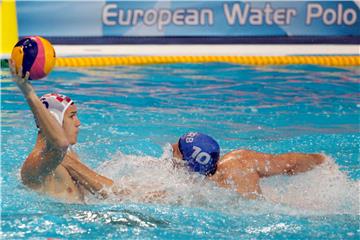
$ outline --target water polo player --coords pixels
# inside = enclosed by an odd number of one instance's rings
[[[73,101],[68,97],[60,94],[46,94],[39,99],[34,89],[28,80],[30,72],[26,72],[25,77],[22,77],[22,68],[16,70],[14,62],[10,61],[10,68],[13,76],[13,80],[22,92],[36,120],[39,130],[35,145],[31,152],[25,161],[21,169],[21,177],[24,184],[29,187],[37,191],[68,202],[83,202],[85,193],[89,192],[105,198],[111,192],[118,194],[112,180],[98,174],[82,163],[76,153],[71,150],[70,146],[76,144],[79,130],[80,122],[77,116],[77,108]]]
[[[211,180],[215,182],[222,187],[235,190],[243,196],[252,199],[261,196],[261,191],[259,181],[261,177],[267,177],[275,175],[284,174],[291,175],[307,171],[324,162],[325,158],[322,154],[293,153],[275,154],[267,154],[243,149],[231,151],[220,158],[220,148],[218,143],[211,137],[202,133],[190,132],[179,138],[178,142],[172,145],[174,158],[179,159],[192,171],[205,175]]]

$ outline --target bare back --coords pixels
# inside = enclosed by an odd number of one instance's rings
[[[252,199],[256,198],[257,196],[261,194],[261,190],[259,184],[260,176],[252,165],[252,160],[249,158],[247,150],[237,150],[226,154],[220,160],[217,166],[217,171],[210,179],[216,182],[220,186],[226,188],[235,190],[245,197]]]
[[[324,156],[320,154],[292,153],[278,154],[269,154],[248,150],[236,150],[224,155],[218,163],[216,173],[209,178],[216,182],[222,187],[234,189],[245,197],[253,199],[261,195],[261,191],[259,183],[260,178],[265,177],[282,174],[286,174],[291,175],[307,171],[324,162]]]

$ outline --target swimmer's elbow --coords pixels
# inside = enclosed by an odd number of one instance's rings
[[[299,155],[298,158],[294,158],[296,159],[294,166],[292,168],[288,169],[287,174],[289,175],[293,175],[311,170],[317,166],[325,162],[326,159],[324,155],[320,154],[302,154],[304,155]]]
[[[66,138],[65,140],[61,140],[47,141],[46,146],[46,147],[43,152],[44,156],[50,154],[52,159],[56,159],[61,158],[61,160],[62,160],[66,153],[69,147],[69,143]]]
[[[58,139],[53,142],[53,147],[54,147],[59,150],[65,152],[66,152],[70,144],[68,140],[66,139]]]
[[[311,158],[312,157],[314,165],[319,165],[325,162],[326,158],[323,154],[310,154]]]

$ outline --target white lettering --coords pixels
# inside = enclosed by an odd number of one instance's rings
[[[116,12],[110,12],[111,10],[116,9],[117,9],[117,5],[115,4],[107,4],[109,5],[105,5],[105,7],[103,9],[102,20],[105,25],[112,26],[116,25],[116,21],[114,20],[108,19],[111,17],[115,17],[117,16]]]
[[[208,164],[211,158],[211,157],[208,153],[204,152],[202,152],[198,154],[196,158],[196,162],[200,163],[200,164],[204,165]]]
[[[103,9],[102,14],[102,20],[105,25],[112,26],[118,25],[127,26],[131,25],[135,26],[141,23],[147,26],[157,25],[157,29],[162,32],[165,26],[172,24],[180,26],[185,25],[191,26],[202,25],[214,25],[214,14],[212,9],[180,8],[174,10],[170,9],[133,9],[119,9],[116,4],[106,4]]]
[[[132,25],[137,25],[139,22],[141,18],[144,14],[144,11],[141,9],[135,9],[133,12],[133,16]]]
[[[227,3],[226,2],[223,6],[224,8],[225,16],[229,25],[234,25],[235,23],[236,18],[237,18],[240,25],[246,24],[245,23],[245,22],[248,16],[249,10],[249,5],[245,3],[245,7],[243,12],[241,11],[240,4],[236,3],[233,6],[230,13],[229,7]]]
[[[195,132],[190,132],[186,135],[190,137],[194,137],[199,133]]]
[[[265,20],[266,24],[271,25],[273,24],[272,18],[272,14],[274,10],[273,9],[269,3],[268,2],[265,6],[265,9],[263,10],[265,14]]]
[[[293,16],[294,18],[297,14],[296,10],[294,9],[288,9],[288,10],[286,14],[286,18],[285,23],[287,25],[289,25],[292,18]]]
[[[192,143],[194,139],[194,138],[197,134],[197,132],[189,132],[186,136],[185,140],[187,144],[188,143]]]
[[[149,9],[151,10],[147,10],[144,15],[143,21],[145,25],[149,26],[154,25],[157,21],[157,12],[153,9]]]
[[[353,25],[357,20],[357,12],[353,9],[350,8],[346,10],[345,11],[343,15],[343,20],[346,25]],[[350,14],[350,19],[349,17]]]
[[[338,7],[338,11],[337,24],[340,25],[341,25],[343,16],[343,8],[342,4],[339,4]],[[335,13],[335,19],[336,17],[336,11]]]
[[[193,150],[194,150],[193,154],[190,156],[195,159],[195,161],[203,165],[205,165],[210,161],[211,157],[208,153],[204,152],[200,152],[202,151],[202,149],[196,146],[193,146]]]
[[[121,25],[125,26],[130,25],[132,16],[132,11],[128,10],[127,9],[127,14],[125,14],[125,11],[121,9],[119,11],[118,23]]]
[[[280,25],[284,25],[285,23],[285,9],[277,9],[279,10],[275,11],[273,18],[275,24]]]
[[[354,9],[350,8],[349,8],[345,10],[343,9],[343,5],[341,3],[337,5],[336,9],[329,8],[325,9],[324,10],[320,4],[308,4],[307,7],[307,11],[306,24],[309,25],[311,24],[313,20],[317,19],[321,19],[324,24],[327,25],[334,25],[332,24],[341,25],[343,24],[348,25],[353,25],[357,20],[357,13]]]
[[[259,9],[252,9],[251,12],[252,13],[249,18],[249,21],[251,25],[262,25],[263,23],[263,14],[261,10]]]
[[[209,25],[213,25],[214,21],[213,12],[211,9],[203,9],[202,11],[201,9],[200,24],[202,25],[206,25],[206,21]],[[206,14],[207,16],[208,21],[207,21],[206,20]]]
[[[278,25],[286,25],[290,24],[291,20],[296,14],[296,9],[290,8],[284,8],[274,9],[270,3],[265,4],[264,8],[251,8],[249,3],[244,3],[243,7],[242,9],[239,3],[233,4],[231,8],[226,2],[223,6],[225,16],[228,24],[233,26],[236,22],[240,25],[244,25],[248,23],[252,25],[262,25],[264,24],[269,25],[273,25],[274,23]]]
[[[171,15],[172,15],[170,10],[166,9],[161,9],[159,13],[158,30],[160,30],[160,32],[163,28],[163,26],[165,26],[169,24],[170,24],[171,20]]]
[[[176,25],[184,25],[184,14],[185,10],[183,9],[179,9],[175,10],[175,11],[173,15],[173,23]]]
[[[321,5],[319,4],[308,4],[307,6],[306,23],[308,25],[310,25],[312,23],[312,19],[315,18],[319,18],[322,14],[323,10]],[[314,10],[316,11],[313,11]]]
[[[198,146],[193,146],[193,148],[194,152],[192,153],[191,157],[195,159],[200,152],[201,152],[201,148],[197,147]]]
[[[337,18],[335,10],[331,9],[328,9],[324,11],[323,20],[324,24],[327,25],[331,25],[335,23],[336,22],[336,18]]]
[[[199,18],[198,11],[194,9],[190,9],[186,12],[189,14],[185,17],[184,21],[186,25],[198,25],[199,23]]]

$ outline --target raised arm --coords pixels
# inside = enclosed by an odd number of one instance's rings
[[[29,76],[29,72],[26,72],[25,77],[22,77],[22,69],[20,68],[16,74],[16,72],[14,63],[11,60],[10,65],[11,72],[13,76],[13,80],[22,92],[32,112],[38,123],[45,142],[45,146],[41,152],[31,154],[25,162],[21,170],[21,174],[23,182],[28,185],[37,184],[41,183],[45,177],[59,165],[65,156],[69,143],[62,128],[58,122],[54,120],[53,116],[47,110],[41,102],[36,94],[34,89],[28,80]]]

